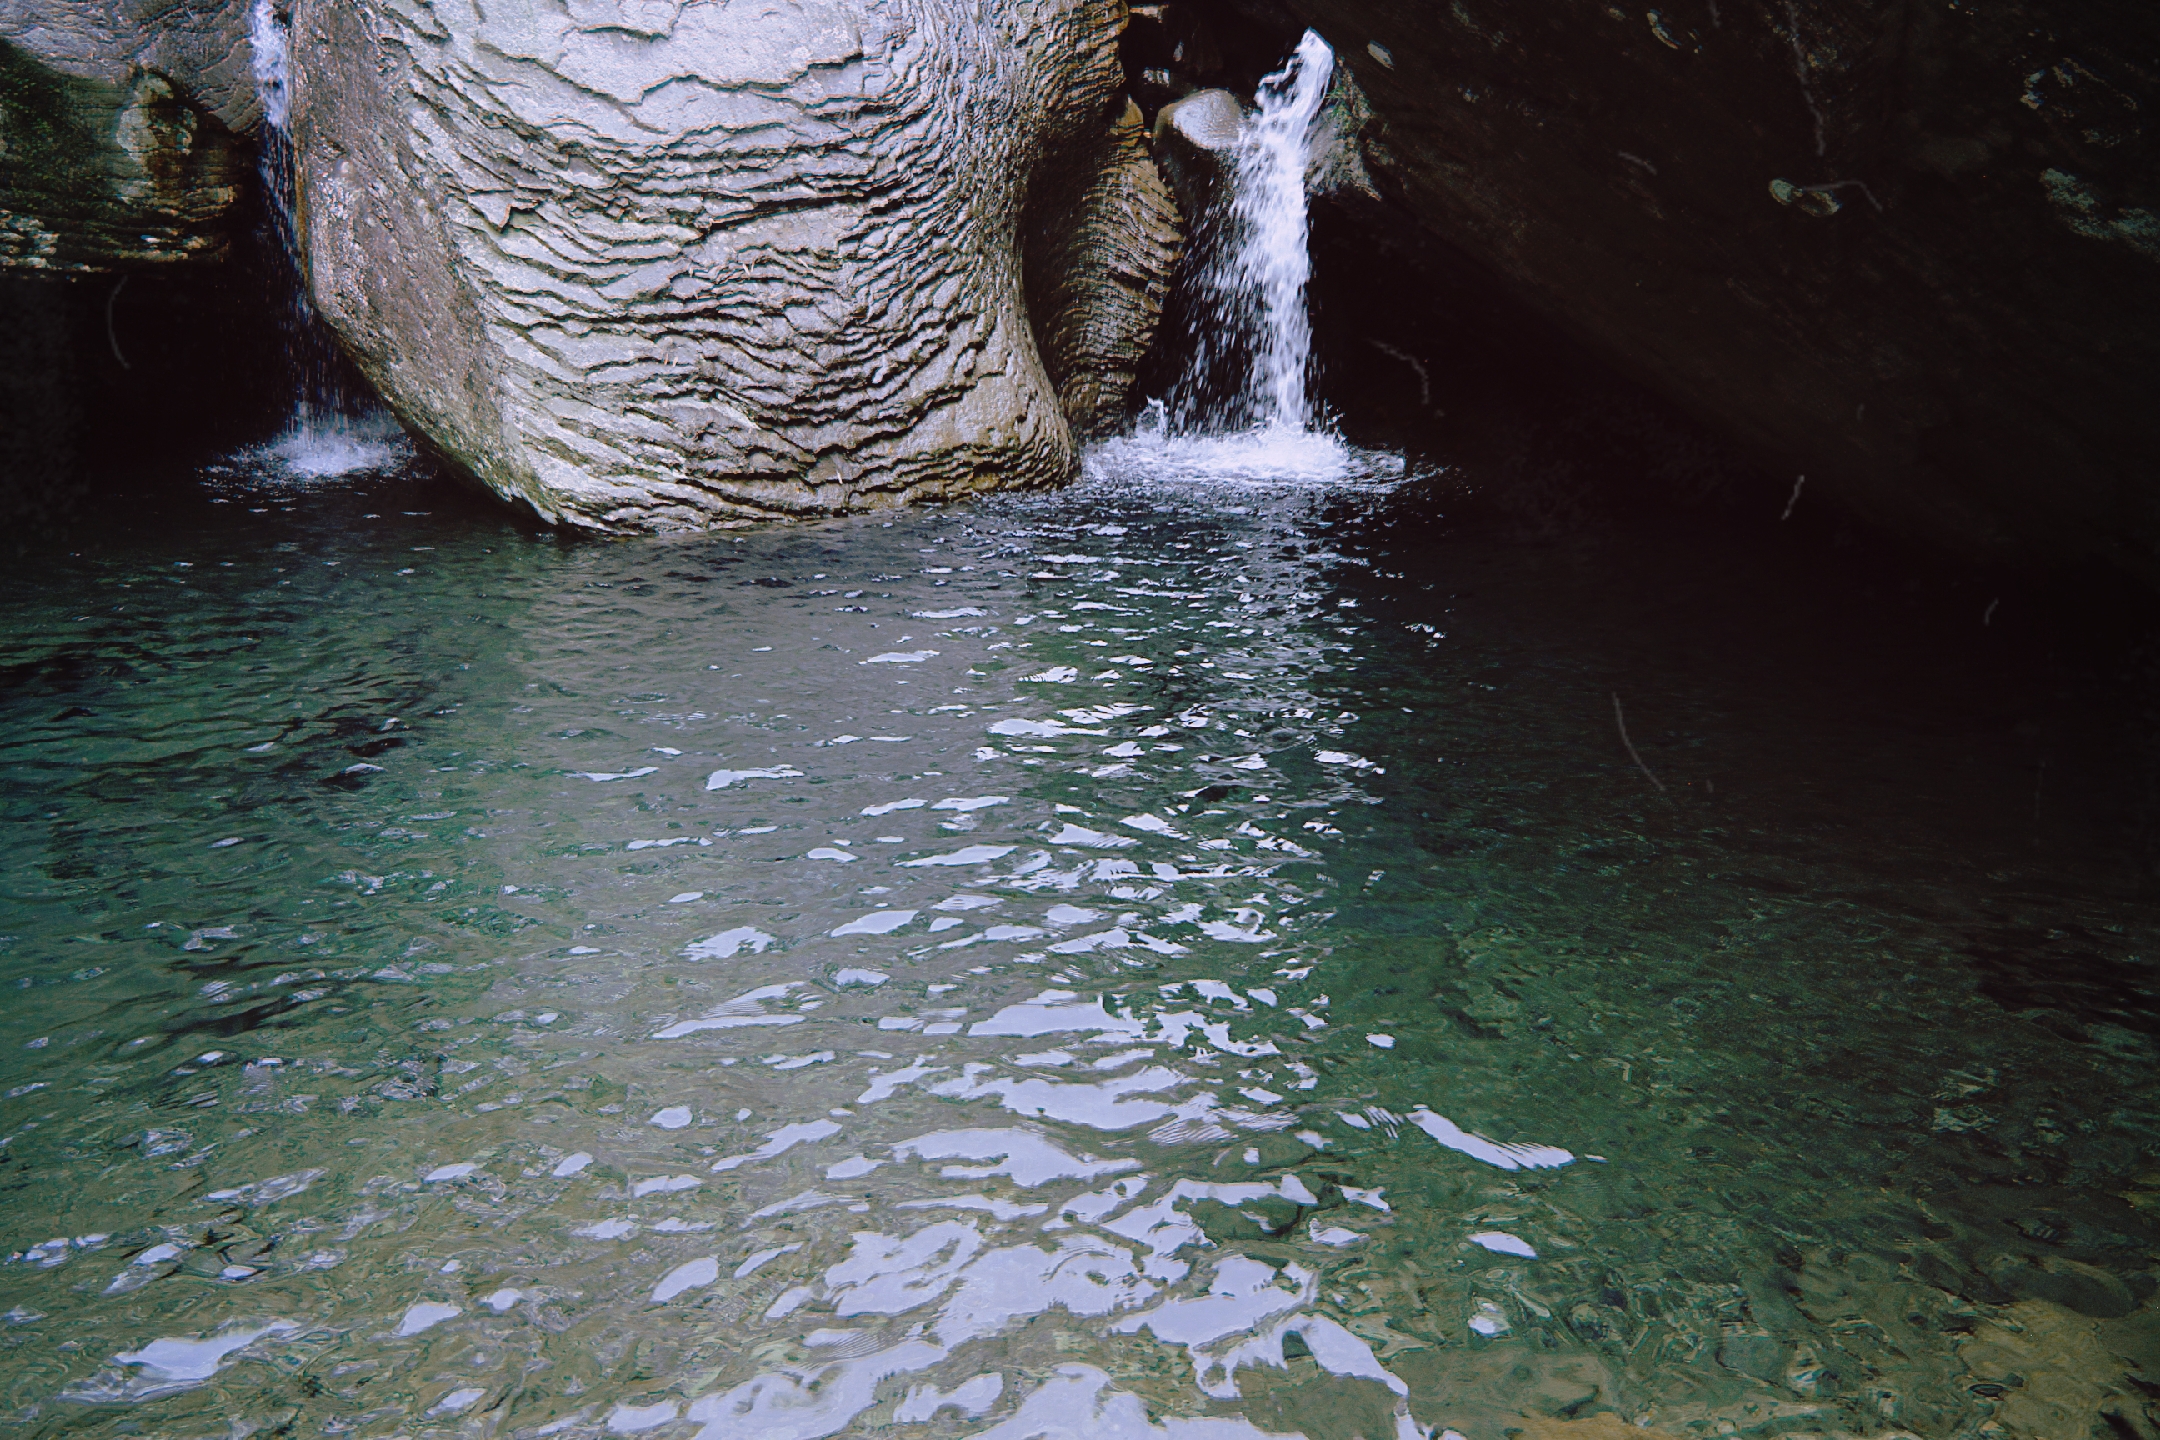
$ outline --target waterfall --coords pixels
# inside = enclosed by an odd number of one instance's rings
[[[1306,178],[1312,162],[1317,119],[1329,93],[1335,54],[1319,35],[1307,30],[1284,67],[1264,78],[1233,142],[1221,150],[1215,197],[1192,222],[1192,263],[1177,302],[1192,342],[1192,359],[1165,397],[1148,400],[1131,436],[1098,443],[1084,459],[1087,474],[1099,479],[1176,477],[1206,483],[1277,485],[1396,484],[1406,474],[1403,456],[1347,447],[1315,414],[1309,391],[1313,337],[1306,296],[1311,275]]]
[[[1231,258],[1240,287],[1255,310],[1256,337],[1246,391],[1266,428],[1307,429],[1311,419],[1306,391],[1312,336],[1306,294],[1311,271],[1305,182],[1314,120],[1328,92],[1334,53],[1316,33],[1307,30],[1286,68],[1267,77],[1258,89],[1256,114],[1248,121],[1238,149],[1233,208],[1242,241]]]
[[[283,433],[255,455],[284,472],[302,478],[326,477],[386,466],[403,458],[410,449],[397,422],[348,378],[349,366],[308,298],[303,248],[296,221],[293,150],[288,130],[291,90],[289,29],[271,0],[254,0],[249,15],[251,68],[264,113],[259,139],[259,165],[268,223],[274,237],[285,353],[293,397]]]
[[[1193,275],[1195,348],[1194,361],[1173,406],[1180,429],[1192,431],[1259,430],[1291,435],[1309,433],[1314,422],[1307,390],[1312,338],[1306,294],[1311,271],[1306,182],[1316,118],[1328,94],[1334,53],[1319,35],[1307,30],[1287,64],[1264,79],[1228,158],[1224,193],[1196,227],[1202,258]]]

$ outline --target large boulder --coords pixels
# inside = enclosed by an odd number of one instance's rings
[[[469,0],[303,0],[293,18],[291,127],[304,240],[317,307],[397,413],[498,491],[557,521],[610,530],[685,527],[760,515],[822,513],[1067,478],[1076,463],[1072,417],[1095,426],[1112,407],[1104,393],[1149,338],[1175,214],[1139,149],[1116,58],[1123,0],[1049,0],[986,7],[955,0],[570,0],[566,6],[478,5]],[[1121,238],[1120,259],[1069,274],[1098,247],[1053,242],[1087,229]],[[1101,325],[1078,323],[1091,295],[1117,302]],[[1052,308],[1030,320],[1031,291]]]
[[[2150,413],[2160,363],[2160,183],[2146,126],[2160,107],[2160,14],[2142,0],[2003,0],[1985,5],[1854,0],[1687,0],[1650,9],[1564,0],[1197,0],[1220,34],[1281,54],[1307,24],[1328,38],[1369,111],[1362,158],[1379,190],[1437,252],[1459,253],[1627,374],[1688,406],[1808,489],[1882,521],[2001,555],[2105,562],[2160,582],[2160,431]],[[1383,339],[1430,356],[1463,342],[1445,330]]]

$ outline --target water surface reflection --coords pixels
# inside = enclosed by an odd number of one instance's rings
[[[1793,705],[1822,657],[1774,638],[1756,673],[1639,627],[1644,597],[1615,602],[1607,634],[1547,554],[1440,551],[1388,528],[1391,473],[1318,487],[1159,480],[1116,451],[1070,493],[734,534],[566,546],[404,481],[294,497],[237,478],[170,527],[9,577],[4,1073],[6,1414],[29,1433],[812,1437],[847,1434],[1570,1437],[1612,1440],[1621,1421],[1670,1433],[2140,1433],[2156,1360],[2148,919],[2125,894],[2027,848],[1986,748],[1936,745],[1924,701],[1890,690],[1872,714]],[[1605,726],[1616,677],[1649,675],[1640,740],[1678,799],[1651,793]],[[2055,985],[2046,956],[2074,950],[2114,988]]]

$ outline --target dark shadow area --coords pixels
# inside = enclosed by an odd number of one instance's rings
[[[1701,635],[1705,659],[1832,649],[1821,670],[1847,673],[1822,699],[1826,708],[1866,704],[1864,671],[1903,690],[1926,690],[1929,674],[1967,703],[1937,717],[1943,754],[1981,757],[2024,778],[2032,843],[2088,848],[2096,866],[2160,883],[2160,603],[2129,577],[2099,567],[1988,560],[1871,524],[1616,369],[1472,258],[1432,236],[1384,191],[1337,184],[1311,202],[1315,395],[1332,424],[1355,445],[1403,453],[1426,478],[1387,502],[1390,545],[1465,564],[1489,545],[1518,565],[1534,555],[1568,594],[1628,569],[1619,547],[1667,579],[1670,613],[1635,606],[1634,623]],[[1134,89],[1155,109],[1202,87],[1221,86],[1244,98],[1297,42],[1297,23],[1259,24],[1242,3],[1174,5],[1136,21],[1126,54]],[[2079,1011],[2117,1008],[2122,978],[2087,972],[2067,936],[2005,944],[1974,916],[1975,952],[2007,1005],[2032,986],[2077,992]],[[1175,294],[1140,397],[1170,393],[1191,350],[1189,298]],[[1881,639],[1881,654],[1848,643],[1861,635]],[[1778,594],[1764,594],[1764,574],[1784,576]]]
[[[264,192],[259,175],[245,202],[229,260],[97,274],[0,271],[0,514],[17,549],[64,542],[83,527],[113,524],[109,502],[131,473],[178,474],[281,432],[303,392],[321,414],[373,409],[372,393],[307,305],[296,281],[289,220]]]
[[[40,278],[0,277],[0,508],[18,545],[31,545],[110,518],[101,508],[99,478],[140,465],[194,464],[232,446],[266,436],[281,422],[290,404],[275,301],[257,264],[240,263],[128,275]]]

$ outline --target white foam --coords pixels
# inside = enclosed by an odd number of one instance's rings
[[[1012,852],[1016,846],[975,845],[953,852],[902,862],[901,868],[911,868],[941,866],[963,866],[987,864]]]
[[[99,1375],[61,1392],[65,1399],[146,1401],[190,1389],[210,1379],[236,1352],[266,1336],[299,1329],[292,1321],[275,1320],[266,1322],[230,1325],[208,1336],[157,1338],[137,1350],[117,1353],[112,1358],[116,1365],[133,1368],[133,1375]]]
[[[606,1430],[612,1434],[632,1434],[659,1427],[677,1419],[680,1410],[676,1401],[666,1400],[643,1406],[618,1404],[610,1414],[606,1423]]]
[[[1051,844],[1094,848],[1128,848],[1140,842],[1131,838],[1111,835],[1067,822],[1056,836],[1051,837]]]
[[[676,1175],[661,1177],[653,1177],[633,1182],[630,1192],[635,1199],[656,1193],[673,1193],[698,1187],[703,1183],[698,1177],[690,1175]]]
[[[888,982],[890,978],[888,973],[862,968],[844,968],[834,973],[833,980],[836,985],[843,986],[860,985],[870,987],[880,986]]]
[[[798,1242],[755,1252],[743,1260],[732,1272],[732,1279],[746,1279],[772,1260],[784,1255],[802,1250],[805,1242]]]
[[[785,997],[804,982],[792,981],[755,989],[710,1009],[700,1018],[673,1023],[655,1032],[654,1038],[670,1039],[708,1030],[764,1026],[782,1026],[801,1023],[804,1017],[797,1015],[774,1015],[763,1012],[764,1002]]]
[[[1024,1188],[1033,1188],[1057,1179],[1091,1179],[1138,1168],[1140,1161],[1129,1159],[1098,1160],[1090,1155],[1074,1156],[1031,1130],[1004,1128],[935,1132],[897,1143],[892,1150],[897,1159],[995,1161],[986,1165],[948,1165],[941,1168],[940,1176],[955,1179],[983,1179],[1003,1175]]]
[[[1010,717],[992,723],[988,728],[989,733],[1006,737],[1050,738],[1076,734],[1101,736],[1109,733],[1099,729],[1077,729],[1055,720],[1041,721],[1015,717]]]
[[[901,1202],[894,1207],[899,1210],[950,1208],[988,1212],[995,1220],[1006,1221],[1042,1214],[1048,1210],[1048,1204],[1022,1204],[980,1195],[962,1195]]]
[[[1241,1417],[1167,1418],[1159,1425],[1149,1420],[1147,1408],[1138,1396],[1110,1388],[1110,1376],[1091,1366],[1065,1366],[1023,1401],[1011,1417],[974,1435],[967,1440],[1045,1440],[1049,1437],[1095,1440],[1284,1440]]]
[[[206,1198],[210,1200],[238,1202],[253,1207],[259,1207],[303,1192],[327,1171],[315,1168],[250,1183],[224,1190],[211,1192]],[[469,1174],[472,1167],[466,1167]]]
[[[1138,1038],[1146,1029],[1145,1023],[1128,1014],[1111,1016],[1101,995],[1082,1003],[1074,992],[1048,989],[1027,1002],[1004,1007],[985,1020],[973,1023],[970,1035],[1030,1037],[1078,1030],[1106,1034],[1127,1034]]]
[[[703,1395],[691,1403],[686,1417],[703,1425],[696,1440],[736,1440],[742,1436],[761,1440],[816,1440],[845,1430],[853,1419],[876,1402],[879,1385],[891,1375],[924,1371],[947,1357],[946,1348],[920,1340],[907,1340],[887,1349],[795,1373],[766,1372],[722,1392]],[[790,1291],[768,1311],[768,1318],[778,1319],[797,1292]]]
[[[717,769],[710,773],[704,788],[708,791],[720,790],[741,782],[754,779],[777,779],[802,778],[804,773],[790,765],[744,769]]]
[[[932,1421],[941,1409],[954,1408],[965,1418],[976,1418],[988,1412],[1003,1393],[1005,1380],[1002,1374],[992,1373],[973,1377],[946,1393],[933,1385],[913,1386],[894,1411],[894,1422],[904,1424],[920,1423]]]
[[[995,1098],[1013,1114],[1080,1124],[1103,1130],[1122,1129],[1175,1116],[1179,1108],[1160,1100],[1128,1098],[1137,1095],[1153,1095],[1189,1083],[1191,1078],[1158,1065],[1092,1084],[1059,1081],[1044,1077],[977,1079],[986,1067],[970,1064],[964,1077],[929,1087],[930,1093],[957,1099]]]
[[[799,1144],[811,1142],[839,1133],[842,1127],[832,1120],[820,1120],[786,1125],[771,1133],[764,1144],[752,1152],[720,1159],[709,1168],[716,1172],[731,1170],[752,1160],[773,1158]]]
[[[902,1069],[874,1075],[868,1088],[857,1097],[855,1103],[859,1105],[872,1104],[891,1097],[901,1086],[910,1084],[931,1074],[943,1072],[950,1067],[931,1066],[919,1060]]]
[[[914,919],[919,912],[913,909],[875,911],[840,926],[830,933],[836,938],[854,935],[885,935],[903,927]]]

